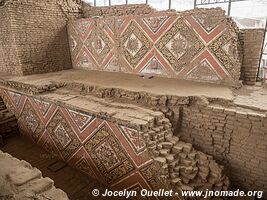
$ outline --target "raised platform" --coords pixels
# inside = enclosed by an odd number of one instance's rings
[[[113,189],[122,189],[137,190],[142,189],[157,190],[157,188],[172,188],[176,191],[208,188],[213,189],[224,190],[228,188],[229,180],[223,173],[223,167],[217,164],[212,157],[194,149],[191,144],[183,142],[173,134],[172,125],[163,112],[154,110],[129,103],[121,103],[111,98],[105,99],[94,96],[81,90],[84,86],[79,84],[75,87],[75,82],[71,80],[67,81],[67,77],[56,80],[56,76],[41,80],[42,75],[32,80],[31,78],[19,77],[3,80],[1,94],[8,108],[16,115],[21,132],[26,135],[39,145],[95,179]],[[68,73],[78,73],[76,81],[78,81],[78,75],[84,72],[80,71],[64,71],[71,77]],[[26,93],[31,92],[37,87],[35,94]],[[82,81],[85,85],[87,79]],[[186,101],[189,97],[183,97]],[[177,195],[174,199],[180,199]]]
[[[266,163],[266,152],[267,92],[265,88],[255,87],[229,88],[225,86],[183,81],[165,78],[143,78],[136,75],[104,72],[76,70],[68,70],[55,73],[17,77],[1,74],[0,82],[4,99],[8,106],[17,116],[22,129],[31,138],[41,146],[57,154],[74,166],[83,170],[89,175],[100,178],[100,182],[108,184],[113,188],[132,188],[135,183],[131,182],[135,173],[139,173],[138,183],[143,188],[156,187],[151,185],[153,181],[158,181],[158,174],[147,180],[143,171],[156,171],[160,170],[161,178],[177,188],[188,189],[205,187],[208,179],[210,187],[226,188],[228,184],[227,178],[218,175],[222,173],[221,166],[215,164],[212,158],[194,149],[191,144],[198,150],[214,156],[217,162],[224,164],[234,186],[245,190],[260,189],[266,191],[265,178],[258,178],[259,173],[265,175],[267,166],[260,163]],[[127,170],[118,175],[113,167],[108,170],[103,167],[106,157],[101,162],[97,159],[96,155],[101,145],[97,140],[112,141],[112,137],[120,140],[112,144],[121,146],[117,153],[122,149],[127,150],[127,160],[123,159],[126,154],[120,154],[120,163],[129,162]],[[199,159],[204,166],[199,166],[195,160]],[[161,167],[155,166],[153,161],[161,163]],[[68,133],[61,139],[56,136]],[[116,178],[111,174],[117,174],[120,178]],[[38,125],[34,122],[33,118],[37,119]],[[95,167],[89,168],[96,165],[100,172]],[[245,175],[249,170],[249,175]]]
[[[146,77],[141,77],[137,75],[112,72],[108,72],[92,71],[76,69],[71,69],[58,72],[43,74],[24,76],[23,77],[17,76],[12,76],[4,73],[0,73],[0,84],[9,85],[14,88],[28,91],[32,93],[40,93],[55,89],[58,87],[68,89],[70,92],[74,90],[86,93],[91,92],[95,93],[99,90],[105,90],[116,89],[124,91],[150,94],[153,96],[162,96],[191,97],[198,97],[202,96],[211,99],[219,99],[227,102],[231,102],[238,106],[250,107],[251,109],[267,111],[267,89],[265,88],[254,86],[244,86],[238,89],[220,85],[206,83],[202,83],[168,78],[154,77],[150,79]]]

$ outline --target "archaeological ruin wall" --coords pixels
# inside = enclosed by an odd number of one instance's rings
[[[243,44],[243,61],[242,68],[241,72],[242,72],[241,76],[244,81],[244,84],[249,85],[254,85],[257,81],[258,72],[261,60],[262,48],[264,41],[264,29],[242,29],[241,35],[241,39]]]
[[[16,74],[21,75],[22,73],[20,65],[20,62],[17,55],[16,45],[14,38],[11,33],[12,27],[10,9],[4,6],[5,4],[1,3],[3,4],[0,4],[0,33],[0,71],[12,74]]]
[[[103,6],[98,6],[94,7],[89,5],[86,3],[82,3],[82,8],[83,16],[84,18],[97,17],[104,17],[130,15],[138,15],[149,14],[155,11],[153,8],[152,8],[147,4],[133,4],[123,5]]]
[[[236,106],[224,106],[213,104],[207,106],[195,105],[183,108],[183,117],[181,126],[181,130],[178,135],[185,141],[193,143],[196,148],[204,152],[214,156],[217,161],[225,166],[228,176],[231,177],[231,183],[233,187],[249,190],[261,190],[267,193],[267,164],[266,159],[267,154],[266,150],[267,132],[267,115],[266,111],[261,111],[253,110]]]
[[[1,93],[7,107],[16,115],[21,132],[30,138],[40,146],[90,176],[114,189],[126,189],[139,191],[140,189],[157,190],[161,188],[174,189],[178,192],[181,190],[226,190],[229,185],[229,179],[224,175],[223,167],[217,164],[212,157],[205,154],[194,149],[191,144],[183,142],[173,134],[169,120],[165,118],[163,112],[155,111],[134,106],[119,104],[112,103],[94,98],[88,99],[71,95],[66,95],[59,90],[55,93],[43,94],[36,96],[31,96],[2,88]],[[118,113],[113,115],[115,109]],[[76,106],[78,101],[80,106]],[[91,101],[91,105],[87,104]]]
[[[0,55],[4,55],[0,60],[0,69],[2,72],[6,72],[18,75],[24,75],[49,72],[72,68],[70,55],[69,51],[66,24],[69,18],[79,16],[81,6],[79,1],[52,0],[46,1],[24,0],[3,0],[0,6],[0,15],[1,19],[0,26],[1,30],[0,35]]]
[[[1,164],[0,179],[1,184],[0,193],[0,199],[12,199],[16,200],[27,199],[44,200],[42,199],[59,200],[69,200],[69,199],[66,193],[60,189],[56,188],[54,185],[54,181],[47,177],[42,177],[41,171],[34,167],[33,167],[27,162],[23,160],[19,160],[6,153],[0,151],[0,166]]]
[[[178,13],[174,12],[157,12],[147,15],[136,15],[94,18],[85,18],[69,22],[68,28],[73,67],[75,68],[139,74],[146,75],[152,75],[190,80],[220,83],[235,85],[239,83],[241,63],[240,46],[237,27],[231,19],[225,16],[224,11],[220,9],[197,9],[192,11]]]
[[[220,164],[224,165],[226,173],[230,178],[232,186],[246,190],[262,190],[267,194],[266,111],[245,106],[239,106],[230,100],[188,96],[184,97],[131,92],[121,89],[95,87],[95,85],[69,84],[60,81],[43,88],[32,86],[32,91],[27,91],[28,85],[14,82],[6,83],[1,79],[1,84],[6,86],[1,94],[9,108],[18,117],[21,132],[38,144],[88,175],[94,177],[99,177],[99,181],[110,185],[115,189],[120,189],[126,186],[130,189],[171,187],[187,189],[197,189],[205,187],[224,189],[228,187],[228,180],[225,176],[221,166],[216,163],[210,155]],[[171,11],[157,12],[148,7],[134,5],[129,7],[117,6],[109,8],[93,8],[87,5],[82,8],[80,2],[72,1],[61,1],[5,0],[0,2],[0,71],[18,75],[34,74],[73,68],[80,69],[129,73],[231,85],[235,86],[239,85],[240,73],[244,84],[255,85],[260,55],[261,43],[263,35],[261,30],[246,30],[242,34],[230,18],[220,9],[199,9],[178,13]],[[63,86],[68,89],[87,95],[92,95],[101,99],[111,98],[115,101],[135,104],[142,119],[147,116],[139,106],[147,108],[149,113],[149,120],[129,122],[121,116],[115,118],[102,113],[111,108],[107,106],[96,114],[93,109],[77,107],[71,100],[77,97],[52,92]],[[109,145],[117,149],[111,158],[100,153],[102,148],[110,150]],[[102,143],[94,143],[94,137],[101,138]],[[99,100],[86,99],[77,101],[98,102]],[[93,149],[89,149],[87,144],[91,142],[95,145]],[[116,113],[128,113],[129,108]],[[160,181],[158,174],[159,168],[162,176]],[[75,19],[82,15],[88,18]],[[68,36],[66,25],[69,19]],[[118,158],[117,164],[112,158]],[[98,154],[102,159],[95,159]],[[58,138],[53,132],[58,132]],[[123,168],[123,173],[117,172]]]
[[[226,173],[230,179],[232,188],[241,188],[246,191],[253,190],[262,190],[267,195],[266,181],[267,183],[267,165],[266,161],[267,155],[266,149],[267,133],[267,111],[263,109],[254,108],[250,106],[236,104],[231,100],[216,98],[190,96],[159,95],[143,92],[134,92],[118,88],[98,87],[91,85],[76,84],[72,84],[66,85],[67,88],[87,94],[106,99],[112,98],[114,101],[123,103],[128,102],[144,107],[163,112],[166,118],[170,120],[174,134],[182,140],[192,144],[197,149],[213,156],[217,162],[225,166]]]

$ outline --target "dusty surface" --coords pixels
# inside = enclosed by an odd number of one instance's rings
[[[13,83],[18,84],[22,83],[24,88],[35,86],[39,92],[43,92],[48,88],[53,90],[55,86],[60,87],[70,84],[80,84],[84,86],[93,86],[103,88],[117,88],[123,90],[134,92],[144,92],[155,95],[167,95],[181,97],[193,97],[202,96],[211,99],[221,99],[227,101],[232,102],[238,106],[250,107],[254,109],[267,111],[267,89],[257,86],[244,86],[239,89],[235,89],[226,86],[213,84],[193,82],[166,78],[155,77],[151,79],[147,78],[143,78],[139,76],[131,74],[113,73],[108,72],[90,71],[73,69],[71,70],[66,70],[59,72],[18,77],[11,76],[0,72],[0,82],[8,82],[12,85]]]
[[[216,98],[220,98],[233,99],[233,94],[231,88],[224,86],[212,84],[187,81],[173,79],[167,78],[155,77],[151,79],[141,77],[137,75],[121,73],[115,73],[95,71],[90,71],[74,69],[52,73],[42,74],[19,77],[16,77],[0,73],[0,79],[2,79],[17,82],[21,82],[27,84],[32,84],[37,86],[41,86],[47,84],[56,82],[60,82],[71,83],[69,82],[82,83],[88,85],[95,85],[110,88],[119,88],[133,91],[142,92],[142,91],[160,95],[192,96],[204,96]]]
[[[41,97],[47,98],[47,99],[65,103],[74,108],[79,109],[90,112],[91,114],[105,116],[109,118],[113,118],[117,120],[121,120],[125,122],[140,125],[144,125],[148,123],[153,121],[155,117],[163,117],[162,113],[139,107],[134,105],[124,104],[115,103],[109,100],[101,99],[89,95],[83,96],[75,95],[75,92],[71,94],[67,91],[63,89],[60,89],[55,92],[48,93],[39,95]]]
[[[249,108],[253,108],[266,111],[267,109],[267,88],[263,88],[258,86],[244,86],[244,87],[237,91],[236,92],[237,95],[235,99],[234,98],[234,103],[241,106]]]
[[[43,178],[41,172],[37,168],[33,168],[30,164],[24,161],[19,160],[6,153],[0,152],[0,164],[1,168],[0,173],[0,199],[8,199],[15,200],[30,199],[43,200],[41,199],[59,200],[57,199],[64,200],[68,200],[66,193],[61,190],[54,187],[54,182],[49,178]]]

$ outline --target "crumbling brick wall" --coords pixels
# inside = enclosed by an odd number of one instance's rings
[[[266,113],[242,108],[228,107],[216,105],[200,106],[201,105],[184,106],[183,108],[182,125],[180,135],[182,139],[193,144],[196,148],[214,156],[217,161],[225,164],[229,177],[231,177],[231,182],[234,187],[247,190],[261,190],[267,193],[267,164],[266,160],[267,156],[266,147],[267,135],[267,118]]]
[[[11,11],[9,7],[6,7],[4,2],[2,1],[0,5],[0,71],[3,72],[22,75],[22,73],[19,59],[17,55],[17,51],[14,38],[12,34],[12,27],[13,27],[11,18]]]
[[[174,134],[180,138],[180,140],[193,144],[193,147],[210,155],[214,156],[215,160],[224,165],[229,178],[233,186],[247,191],[252,190],[262,190],[267,195],[266,180],[267,165],[266,161],[267,155],[266,149],[267,133],[267,120],[266,111],[255,110],[248,107],[239,107],[232,103],[222,99],[217,100],[213,99],[207,99],[203,97],[184,97],[159,95],[143,92],[134,92],[119,88],[109,88],[83,84],[75,83],[66,85],[67,88],[86,94],[94,95],[101,98],[111,98],[115,101],[128,102],[140,105],[144,107],[156,110],[162,111],[170,121],[174,129]]]
[[[87,18],[88,17],[100,16],[103,17],[113,16],[132,15],[137,15],[148,14],[155,11],[153,8],[152,8],[147,4],[134,4],[124,5],[104,6],[99,6],[95,7],[88,5],[90,4],[83,3],[82,9],[83,11],[83,16]]]
[[[9,154],[0,151],[0,163],[1,167],[0,176],[0,181],[1,185],[0,190],[0,199],[12,199],[16,200],[23,199],[34,199],[39,200],[43,199],[58,200],[69,200],[69,199],[66,193],[60,189],[56,188],[53,180],[47,177],[42,177],[41,171],[36,168],[32,167],[29,163],[23,160],[19,160],[13,157]]]
[[[242,77],[244,81],[245,84],[250,85],[255,85],[259,68],[261,55],[262,46],[264,41],[264,29],[244,29],[242,30],[243,48],[243,58],[242,73]]]
[[[0,40],[3,45],[5,62],[1,61],[1,71],[22,75],[48,72],[71,68],[71,62],[68,44],[66,25],[68,18],[74,17],[78,17],[80,13],[80,2],[72,0],[71,1],[63,0],[35,1],[37,0],[5,0],[2,4],[0,13],[1,17],[1,31]]]
[[[174,136],[171,128],[171,124],[162,112],[154,111],[129,104],[126,104],[103,101],[97,98],[88,96],[77,96],[70,101],[66,100],[68,95],[63,94],[62,91],[47,92],[46,94],[39,94],[32,96],[15,92],[8,89],[0,89],[0,93],[10,111],[14,113],[18,119],[18,123],[22,134],[26,135],[39,145],[50,152],[60,157],[71,165],[79,169],[88,175],[109,186],[113,189],[121,190],[126,188],[134,190],[138,183],[144,189],[148,188],[154,190],[171,188],[178,193],[181,190],[227,190],[229,185],[229,180],[224,174],[223,167],[215,162],[212,157],[194,149],[191,144],[183,142],[178,137]],[[74,99],[78,100],[79,104],[75,103]],[[93,102],[89,106],[87,102]],[[172,199],[179,199],[177,196]],[[64,103],[61,99],[65,98]],[[24,105],[22,109],[20,105]]]

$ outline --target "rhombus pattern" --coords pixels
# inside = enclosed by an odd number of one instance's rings
[[[114,189],[127,189],[136,190],[145,189],[152,190],[165,187],[163,182],[158,178],[155,172],[159,171],[159,167],[152,159],[138,130],[113,123],[79,110],[74,110],[65,106],[59,106],[47,100],[18,93],[6,90],[0,88],[0,94],[9,110],[13,112],[18,119],[18,124],[22,134],[27,136],[44,149],[60,158],[89,176]]]
[[[210,9],[200,9],[183,13],[167,12],[156,12],[149,15],[129,16],[121,16],[101,18],[89,18],[72,21],[68,24],[69,39],[72,58],[74,67],[92,70],[110,71],[140,74],[144,74],[207,82],[226,83],[234,85],[238,83],[240,72],[240,59],[238,33],[232,21],[226,17],[222,10]]]

